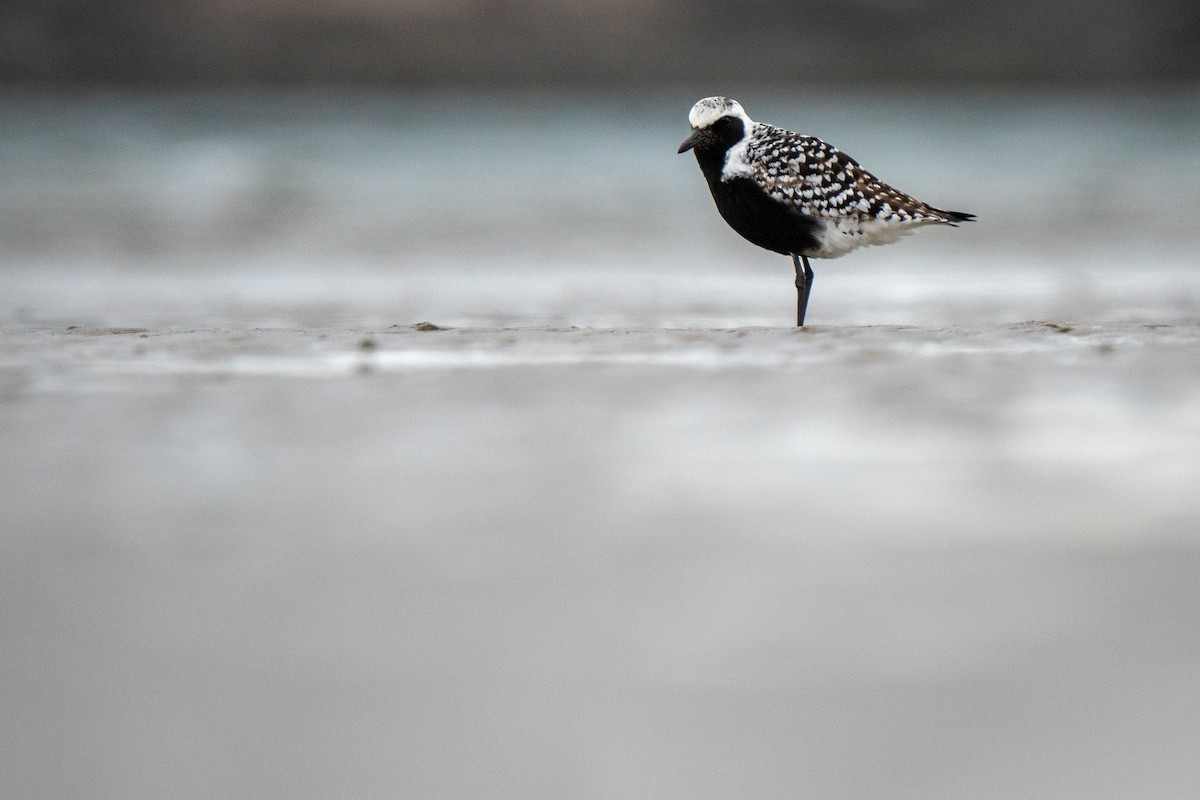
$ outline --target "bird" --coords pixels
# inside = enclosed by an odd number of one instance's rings
[[[840,257],[862,246],[890,243],[920,227],[937,224],[955,225],[976,219],[974,214],[937,209],[880,181],[845,153],[818,138],[751,120],[739,102],[720,95],[699,100],[689,112],[690,134],[679,147],[678,154],[693,151],[720,215],[738,234],[755,245],[791,257],[795,267],[797,296],[797,327],[803,327],[814,276],[809,259]]]

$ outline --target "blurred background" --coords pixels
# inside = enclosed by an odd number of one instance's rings
[[[11,797],[164,798],[846,798],[1111,800],[1200,797],[1200,495],[1200,283],[1200,5],[1183,2],[739,2],[487,0],[7,0],[0,9],[0,787]],[[719,92],[739,99],[752,117],[829,139],[882,179],[938,206],[975,213],[979,221],[818,264],[808,332],[787,330],[795,304],[790,260],[746,245],[719,220],[693,157],[676,155],[694,101]]]
[[[39,2],[23,0],[0,9],[0,265],[11,281],[0,314],[15,321],[146,324],[189,318],[305,324],[417,321],[487,324],[518,320],[581,324],[776,324],[787,312],[787,262],[748,247],[718,222],[692,159],[674,154],[693,101],[716,92],[736,96],[753,117],[831,140],[885,180],[934,204],[977,213],[987,224],[923,233],[921,244],[868,252],[821,269],[826,322],[962,321],[969,307],[991,318],[1030,319],[1077,309],[1127,314],[1188,303],[1199,184],[1178,176],[1196,174],[1200,11],[1185,3],[1029,3],[982,9],[942,2],[765,3],[556,2]]]
[[[786,84],[792,89],[851,82],[1017,82],[1079,85],[1196,79],[1200,64],[1194,43],[1200,31],[1200,10],[1181,0],[1152,0],[1137,4],[1100,0],[1083,7],[1065,2],[1017,1],[1008,5],[981,7],[936,0],[826,2],[622,0],[570,3],[547,0],[315,0],[303,4],[281,0],[179,0],[168,4],[134,0],[89,3],[78,0],[14,0],[0,14],[0,78],[25,81],[156,86],[341,83],[393,86],[597,85],[641,90],[660,85],[731,81]]]

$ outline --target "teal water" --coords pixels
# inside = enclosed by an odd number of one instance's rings
[[[717,217],[693,161],[674,152],[685,131],[691,94],[663,93],[650,97],[555,94],[350,94],[330,92],[51,96],[9,92],[0,101],[0,273],[10,285],[0,310],[8,320],[177,321],[272,318],[297,322],[436,318],[454,324],[698,325],[781,324],[787,320],[790,263],[741,242]],[[927,230],[898,244],[819,264],[815,318],[832,324],[1013,321],[1045,315],[1117,319],[1194,314],[1200,187],[1188,177],[1200,173],[1200,95],[1184,90],[1164,94],[868,93],[806,95],[748,88],[737,93],[753,117],[825,137],[892,184],[941,206],[973,211],[980,221],[957,230]]]

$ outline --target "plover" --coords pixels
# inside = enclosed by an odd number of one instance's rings
[[[937,209],[883,183],[838,149],[817,138],[751,120],[739,103],[726,97],[715,96],[699,100],[690,111],[691,135],[679,146],[679,154],[693,149],[721,217],[741,236],[760,247],[792,257],[796,272],[797,326],[803,326],[813,279],[809,258],[837,258],[862,246],[890,243],[920,227],[932,224],[950,224],[973,220],[974,214]]]

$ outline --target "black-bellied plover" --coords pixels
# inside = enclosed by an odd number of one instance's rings
[[[719,96],[699,100],[690,111],[691,135],[680,145],[678,153],[693,150],[720,214],[738,234],[760,247],[792,257],[796,271],[797,326],[803,326],[813,279],[809,258],[836,258],[862,246],[890,243],[917,228],[932,224],[950,224],[973,220],[974,214],[937,209],[885,184],[859,166],[855,160],[820,139],[751,120],[738,102]]]

